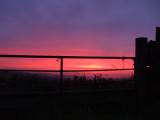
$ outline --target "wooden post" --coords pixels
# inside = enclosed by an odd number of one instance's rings
[[[156,42],[160,42],[160,27],[156,27]]]
[[[63,89],[63,57],[61,57],[60,68],[60,90],[62,93]]]
[[[148,83],[147,78],[147,38],[143,37],[141,38],[136,38],[136,47],[135,68],[135,74],[134,72],[135,76],[136,88],[137,106],[135,107],[137,107],[136,112],[137,118],[135,119],[140,120],[146,120],[146,106],[147,90],[147,81]]]

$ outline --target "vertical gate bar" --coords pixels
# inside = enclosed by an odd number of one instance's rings
[[[63,57],[61,57],[60,70],[60,91],[63,92]]]

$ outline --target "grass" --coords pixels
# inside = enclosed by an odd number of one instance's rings
[[[35,74],[20,72],[0,72],[0,92],[2,93],[29,92],[50,92],[59,91],[60,89],[61,84],[59,80],[57,78],[53,78],[39,74]],[[114,79],[110,78],[103,78],[100,74],[98,77],[98,75],[92,79],[87,80],[86,77],[79,77],[74,75],[73,78],[74,79],[64,79],[63,84],[63,90],[68,91],[87,90],[109,89],[130,88],[133,88],[134,86],[134,82],[132,78],[126,79],[121,79],[121,81],[115,81]]]
[[[10,117],[14,118],[18,120],[70,120],[107,120],[105,119],[114,120],[132,120],[134,115],[134,100],[128,99],[130,100],[119,100],[121,95],[121,99],[123,96],[127,96],[126,94],[116,95],[118,94],[112,95],[99,94],[97,95],[91,95],[87,94],[89,95],[69,95],[65,96],[61,95],[52,97],[38,98],[35,97],[31,98],[14,98],[6,100],[3,101],[3,105],[4,103],[10,106],[8,108],[4,107],[2,111],[2,108],[0,114],[3,114],[3,119],[9,119]],[[127,97],[129,98],[134,97],[131,95]],[[2,106],[2,101],[1,104]]]
[[[44,95],[38,96],[11,96],[4,97],[0,96],[0,120],[8,120],[12,119],[21,120],[108,120],[133,120],[134,116],[135,106],[134,93],[122,92],[116,92],[118,93],[105,94],[107,93],[89,94],[73,94],[75,95],[70,94],[66,95],[62,94],[59,94],[51,96]],[[9,73],[0,73],[0,93],[8,93],[43,92],[54,92],[59,91],[60,84],[57,80],[53,81],[45,76],[31,74],[13,72]],[[105,79],[96,76],[93,80],[88,80],[84,77],[79,79],[78,80],[76,76],[75,79],[71,80],[68,79],[64,81],[63,86],[63,91],[96,90],[110,89],[129,88],[134,88],[134,82],[130,80],[116,81],[112,79]]]

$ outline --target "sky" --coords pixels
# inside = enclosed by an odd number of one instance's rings
[[[135,38],[140,37],[148,37],[149,40],[155,40],[155,27],[160,25],[160,0],[0,0],[0,54],[17,54],[52,55],[83,55],[106,56],[135,56]],[[99,65],[93,62],[94,64],[86,64],[80,66],[97,66]],[[11,61],[3,64],[8,65]],[[118,61],[116,64],[119,65]],[[112,66],[111,63],[108,65]],[[71,65],[71,63],[67,65]],[[17,62],[16,60],[13,61]]]

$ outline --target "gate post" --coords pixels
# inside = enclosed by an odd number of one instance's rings
[[[148,39],[144,37],[140,37],[142,38],[136,38],[136,47],[135,64],[135,73],[134,73],[136,89],[136,97],[137,101],[136,104],[137,102],[136,111],[136,120],[146,120],[147,116],[146,115],[147,110],[146,108],[147,104],[146,99],[147,101],[147,85],[148,87],[147,82],[148,82],[147,77],[148,79],[147,74],[147,41]]]
[[[156,27],[156,41],[159,42],[160,42],[160,27]]]

